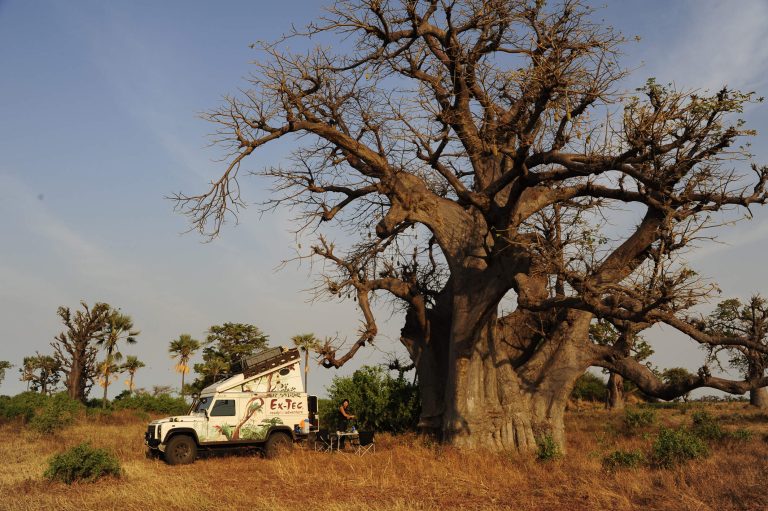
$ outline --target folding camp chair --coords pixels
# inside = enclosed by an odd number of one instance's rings
[[[314,447],[315,451],[324,452],[329,452],[332,450],[332,446],[330,437],[329,430],[325,429],[319,429],[315,435]]]
[[[353,440],[353,444],[355,451],[355,453],[361,456],[370,452],[375,452],[375,446],[374,431],[360,431],[357,438]]]

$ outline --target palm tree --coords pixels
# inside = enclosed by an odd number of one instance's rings
[[[99,372],[99,376],[98,383],[106,390],[108,387],[117,376],[121,368],[116,364],[107,359],[106,359],[98,364]],[[102,407],[106,407],[106,396],[102,403]]]
[[[171,354],[171,358],[179,358],[174,370],[182,374],[181,389],[181,396],[184,397],[184,384],[185,374],[189,372],[189,361],[192,356],[200,347],[201,343],[193,338],[188,334],[181,334],[178,339],[171,341],[169,351]]]
[[[313,333],[308,333],[306,334],[301,334],[293,336],[291,339],[296,347],[300,349],[305,354],[304,373],[304,390],[306,393],[307,389],[309,366],[308,364],[310,351],[316,350],[320,346],[320,341],[315,337]]]
[[[106,408],[108,388],[111,381],[111,375],[117,368],[116,363],[122,359],[122,355],[118,349],[118,343],[123,340],[128,344],[136,344],[135,338],[140,332],[134,329],[134,325],[130,316],[123,314],[118,310],[112,310],[108,318],[106,327],[103,335],[97,340],[97,344],[103,347],[106,352],[106,356],[101,368],[101,377],[104,387],[104,391],[102,403],[102,407]]]
[[[128,384],[129,388],[129,392],[132,394],[134,390],[134,380],[135,374],[138,369],[145,367],[145,364],[141,361],[135,356],[132,355],[127,357],[125,361],[120,368],[121,372],[129,372],[129,379],[126,383]]]

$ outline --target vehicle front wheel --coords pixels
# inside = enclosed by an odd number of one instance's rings
[[[276,432],[271,434],[266,443],[264,450],[264,454],[266,458],[271,459],[275,458],[285,453],[290,452],[293,447],[293,440],[288,434],[280,432]]]
[[[193,438],[185,435],[178,435],[171,438],[167,445],[164,457],[166,462],[171,465],[194,463],[197,455],[197,447]]]

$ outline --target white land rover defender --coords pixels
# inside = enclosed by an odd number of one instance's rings
[[[277,347],[265,350],[242,361],[242,372],[207,387],[195,398],[188,415],[160,419],[150,422],[145,437],[149,457],[162,456],[168,464],[183,464],[195,462],[198,451],[238,447],[256,447],[268,457],[274,457],[281,449],[290,448],[297,439],[317,429],[317,397],[306,395],[301,376],[298,350]]]

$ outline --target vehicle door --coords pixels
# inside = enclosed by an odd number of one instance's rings
[[[208,409],[208,432],[207,437],[208,441],[227,441],[232,440],[238,426],[237,403],[237,399],[233,397],[228,398],[217,398]]]

